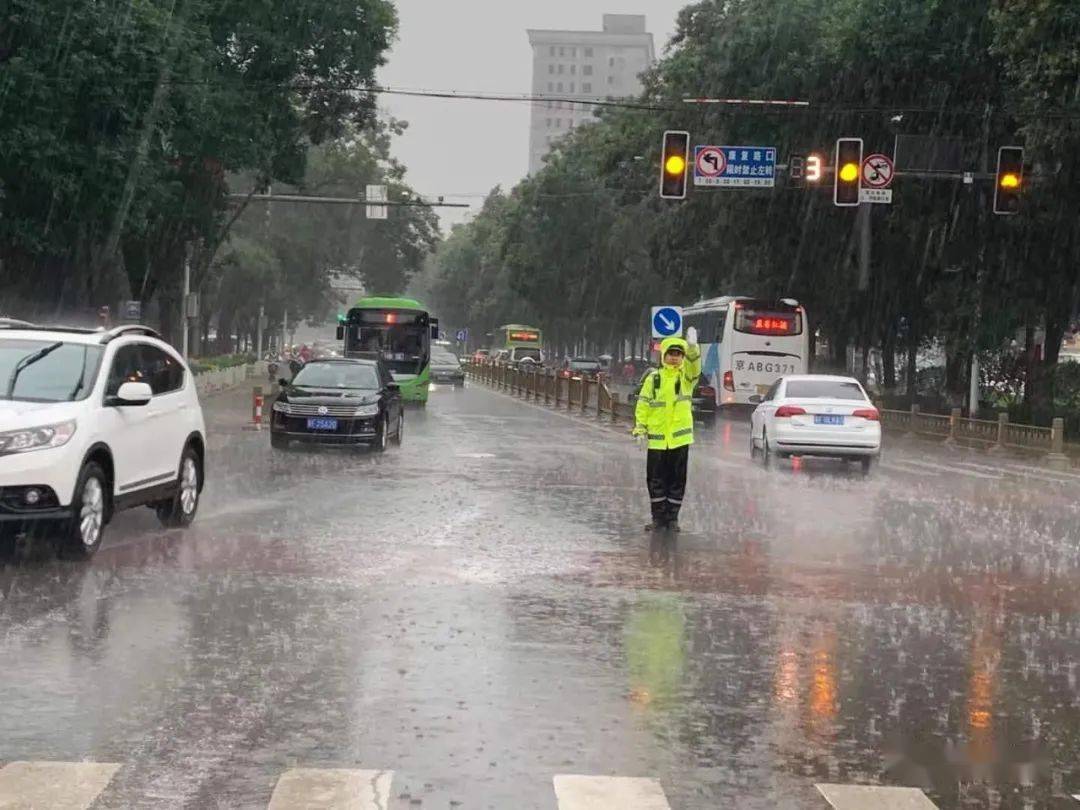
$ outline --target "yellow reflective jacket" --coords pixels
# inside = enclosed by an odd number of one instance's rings
[[[682,338],[667,338],[660,344],[661,367],[646,376],[640,390],[635,413],[637,427],[647,430],[649,449],[663,450],[679,448],[693,443],[693,428],[692,395],[699,379],[701,367],[700,351],[697,345],[690,346]],[[663,364],[663,356],[673,345],[684,349],[685,359],[680,369]]]

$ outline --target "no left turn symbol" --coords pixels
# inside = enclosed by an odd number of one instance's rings
[[[708,177],[718,177],[723,174],[726,168],[726,157],[721,149],[714,147],[704,147],[696,154],[696,172],[699,176]]]
[[[864,187],[876,189],[885,189],[890,186],[894,176],[894,164],[890,158],[882,154],[872,154],[864,159],[862,170]]]

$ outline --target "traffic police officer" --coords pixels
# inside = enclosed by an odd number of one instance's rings
[[[689,447],[693,442],[692,396],[701,372],[700,350],[696,340],[696,331],[692,327],[686,331],[688,340],[673,337],[663,340],[660,350],[661,360],[659,369],[653,370],[644,378],[637,402],[634,435],[648,437],[647,480],[651,503],[652,519],[648,529],[669,528],[678,532],[678,517],[685,493]]]

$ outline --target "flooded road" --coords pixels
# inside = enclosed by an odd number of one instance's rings
[[[57,562],[45,547],[7,549],[0,572],[0,655],[4,676],[0,746],[0,803],[48,783],[81,808],[508,808],[567,809],[827,808],[818,784],[915,786],[938,808],[1065,808],[1080,789],[1080,476],[896,439],[871,477],[830,461],[805,462],[767,470],[750,461],[747,429],[729,421],[698,435],[681,532],[675,539],[649,537],[643,453],[618,429],[476,387],[435,390],[426,410],[409,410],[405,443],[385,453],[270,451],[268,434],[242,431],[250,403],[236,391],[205,401],[212,437],[207,491],[195,524],[187,533],[161,530],[150,510],[119,515],[91,563]],[[890,807],[891,793],[869,793],[842,807]],[[47,773],[21,763],[83,763]],[[57,792],[31,806],[61,806]]]

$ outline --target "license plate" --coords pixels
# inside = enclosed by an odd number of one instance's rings
[[[845,420],[844,416],[832,415],[815,415],[815,424],[822,425],[843,425]]]
[[[338,420],[330,418],[310,418],[306,421],[308,430],[327,431],[336,431],[338,427]]]

